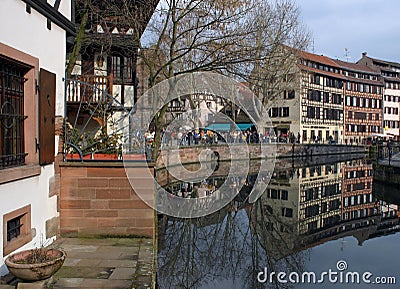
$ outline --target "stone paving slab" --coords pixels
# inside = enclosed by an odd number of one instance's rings
[[[154,260],[153,242],[151,239],[139,238],[120,238],[98,239],[65,238],[57,241],[53,246],[65,250],[67,254],[66,260],[63,266],[54,276],[53,289],[88,288],[92,289],[101,288],[126,289],[131,288],[154,288],[153,279],[154,272],[153,268]]]
[[[106,238],[102,239],[86,238],[61,238],[51,245],[51,247],[65,250],[67,256],[65,262],[59,271],[51,278],[44,281],[29,283],[25,283],[20,280],[15,280],[15,277],[9,276],[13,283],[9,283],[3,278],[0,283],[0,289],[78,289],[80,288],[85,289],[142,289],[155,288],[154,281],[154,253],[153,240],[144,238]],[[14,286],[16,282],[18,286]]]

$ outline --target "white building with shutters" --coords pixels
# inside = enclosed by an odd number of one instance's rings
[[[75,27],[72,22],[72,0],[11,0],[0,0],[0,178],[0,230],[2,238],[0,240],[0,277],[8,272],[3,260],[14,251],[46,245],[55,238],[59,226],[57,204],[57,192],[59,188],[59,179],[54,166],[55,156],[58,151],[59,136],[55,134],[56,116],[64,116],[64,77],[67,42],[68,37],[74,35]]]

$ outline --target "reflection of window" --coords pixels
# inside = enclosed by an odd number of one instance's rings
[[[0,154],[0,168],[2,168],[24,164],[26,154],[24,148],[24,122],[25,118],[24,113],[24,84],[26,80],[24,77],[26,70],[22,67],[16,64],[4,61],[0,59],[0,133],[1,137]]]
[[[266,226],[265,224],[266,228],[266,230],[269,231],[273,231],[274,225],[272,222],[266,222]]]
[[[282,216],[291,218],[292,216],[293,218],[293,209],[289,208],[284,208],[283,206],[282,211]]]
[[[317,230],[317,221],[312,221],[314,222],[310,222],[308,225],[308,229],[309,231],[313,231]]]

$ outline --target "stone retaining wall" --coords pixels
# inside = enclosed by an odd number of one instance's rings
[[[190,147],[184,147],[162,151],[161,154],[156,163],[156,168],[163,168],[167,164],[171,166],[181,163],[194,163],[199,162],[200,159],[208,160],[205,156],[211,152],[217,152],[220,160],[235,160],[267,158],[280,158],[295,157],[312,158],[318,156],[332,155],[355,154],[366,153],[367,151],[366,146],[334,145],[312,144],[268,144],[263,147],[263,153],[261,153],[261,147],[257,144],[251,144],[247,145],[243,144],[234,144],[229,146],[223,144],[221,145],[214,145]]]
[[[60,230],[62,236],[129,236],[133,235],[153,237],[154,231],[154,212],[137,194],[132,188],[122,163],[113,162],[109,163],[71,163],[60,163]],[[130,171],[131,181],[135,183],[135,187],[146,188],[149,200],[154,198],[154,181],[153,176],[148,174],[147,166],[131,166]]]

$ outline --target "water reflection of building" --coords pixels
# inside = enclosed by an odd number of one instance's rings
[[[266,234],[262,234],[264,238],[264,243],[268,251],[273,253],[275,258],[280,258],[289,255],[301,245],[299,236],[306,236],[315,233],[339,223],[341,218],[341,187],[342,175],[340,162],[338,163],[299,168],[295,170],[276,171],[266,191],[260,200],[261,206],[256,206],[251,215],[252,221],[256,220],[256,227],[257,233],[263,230],[262,225],[269,232]],[[278,250],[273,248],[278,243],[282,244]],[[268,213],[264,212],[266,209]]]
[[[340,163],[335,163],[310,167],[301,169],[301,178],[299,184],[300,206],[300,220],[299,225],[301,234],[312,233],[316,231],[336,224],[340,221],[341,207],[341,196],[342,188],[341,183],[342,175]]]
[[[373,199],[372,193],[373,177],[373,169],[372,164],[368,164],[363,160],[355,160],[343,166],[343,188],[342,201],[343,205],[342,216],[342,220],[352,220],[379,214],[379,206]]]
[[[268,188],[260,200],[261,205],[256,205],[250,215],[252,225],[259,236],[266,250],[273,253],[274,258],[281,258],[292,254],[297,251],[318,245],[327,241],[347,236],[354,236],[358,241],[360,245],[367,239],[372,237],[382,230],[383,235],[390,228],[399,227],[398,206],[388,205],[384,206],[372,196],[372,184],[373,180],[372,165],[362,160],[350,161],[352,162],[320,165],[300,168],[295,170],[276,172]],[[276,246],[278,240],[281,244]]]

